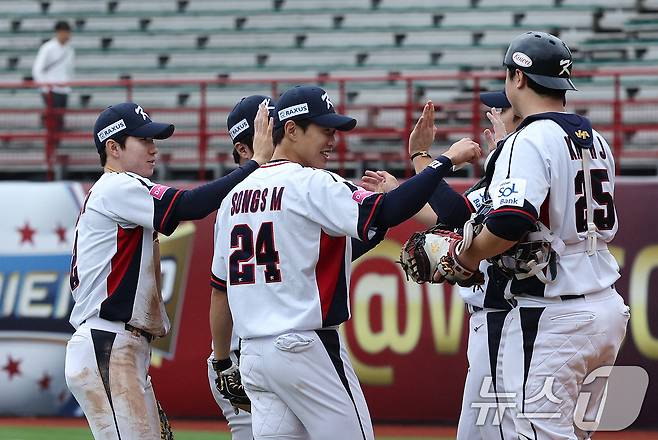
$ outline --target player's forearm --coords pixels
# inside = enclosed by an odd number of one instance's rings
[[[432,209],[436,214],[440,222],[451,228],[459,228],[463,226],[465,222],[469,219],[472,211],[465,197],[461,194],[457,192],[442,179],[435,189],[428,202]]]
[[[437,215],[428,203],[422,207],[420,211],[414,215],[414,219],[426,226],[429,227],[436,225],[437,221]]]
[[[179,221],[186,220],[195,220],[203,218],[218,209],[225,196],[239,183],[259,167],[258,163],[252,160],[246,163],[226,176],[204,185],[198,187],[191,190],[187,190],[182,193],[173,213],[173,220]]]
[[[387,228],[395,226],[410,218],[419,211],[427,202],[437,185],[446,174],[450,172],[452,165],[451,160],[444,156],[439,156],[434,164],[425,168],[422,172],[411,178],[393,190],[383,195],[381,206],[374,221],[375,225]]]
[[[517,241],[510,241],[497,236],[494,234],[485,226],[482,230],[473,240],[470,247],[458,255],[458,257],[461,263],[468,268],[474,269],[477,268],[482,260],[498,255],[506,251],[514,245]]]
[[[231,339],[233,324],[226,291],[213,288],[211,293],[210,316],[210,325],[215,359],[229,359]]]
[[[412,163],[414,167],[416,173],[420,173],[421,172],[431,163],[433,159],[429,157],[423,156],[416,156],[412,161]]]

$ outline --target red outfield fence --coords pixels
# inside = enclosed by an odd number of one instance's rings
[[[502,89],[503,72],[463,72],[448,74],[416,75],[391,74],[384,76],[358,77],[334,77],[327,75],[312,77],[277,79],[152,80],[82,81],[68,84],[80,95],[81,103],[94,93],[106,94],[106,104],[134,100],[140,104],[156,95],[179,98],[168,106],[141,104],[157,119],[188,117],[185,123],[179,124],[174,139],[184,142],[171,152],[162,151],[161,160],[167,163],[186,163],[191,169],[198,170],[198,179],[206,179],[206,170],[220,162],[230,163],[229,142],[225,126],[225,117],[234,102],[241,96],[257,93],[269,94],[275,97],[293,84],[320,84],[329,91],[338,111],[356,115],[360,122],[356,129],[347,134],[340,133],[335,167],[342,173],[347,163],[370,160],[404,163],[409,171],[405,143],[426,98],[432,98],[438,108],[439,138],[468,136],[478,140],[485,125],[478,95],[481,90]],[[658,158],[653,138],[658,138],[658,98],[656,93],[646,92],[658,76],[658,69],[644,69],[579,71],[574,74],[576,83],[582,93],[568,93],[568,109],[584,113],[592,117],[595,127],[604,134],[613,147],[618,160]],[[0,165],[43,165],[51,181],[57,166],[80,165],[97,166],[97,156],[78,153],[90,149],[93,154],[91,131],[95,117],[105,106],[82,106],[63,110],[47,105],[45,111],[37,106],[0,108],[0,140],[8,144],[26,142],[45,146],[41,153],[31,156],[19,153],[0,156]],[[39,93],[34,82],[0,83],[0,93]],[[57,130],[57,119],[63,117],[84,119],[85,123],[61,131]],[[44,128],[16,123],[17,120],[39,119],[44,113]],[[380,148],[378,142],[388,142],[393,148]],[[78,149],[67,148],[67,144],[78,144]],[[449,97],[443,103],[440,96]],[[367,148],[368,143],[377,147]]]

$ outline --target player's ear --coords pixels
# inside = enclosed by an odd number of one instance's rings
[[[119,151],[121,148],[119,143],[113,139],[108,139],[105,144],[107,157],[113,157],[117,158],[119,155]]]
[[[253,153],[249,147],[245,144],[241,142],[237,142],[234,146],[240,157],[244,159],[250,159],[253,155]]]
[[[297,126],[294,121],[290,120],[287,120],[284,126],[284,136],[289,136],[292,140],[296,140],[297,135],[298,133]]]
[[[514,77],[514,82],[517,89],[519,89],[524,88],[527,84],[527,78],[525,74],[520,70],[516,69]]]

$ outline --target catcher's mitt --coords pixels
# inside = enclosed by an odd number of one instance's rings
[[[215,380],[216,387],[223,397],[229,401],[234,408],[237,415],[240,409],[251,413],[251,403],[242,384],[238,367],[234,364],[229,368],[225,370],[219,370],[216,367],[216,361],[213,361],[213,368],[217,372],[217,377]]]
[[[460,234],[434,227],[425,231],[414,233],[403,245],[399,262],[408,277],[418,283],[436,283],[447,282],[451,284],[458,284],[463,287],[469,287],[484,284],[484,275],[478,270],[471,270],[462,265],[457,256],[459,252],[467,248],[470,243],[468,239],[466,243]]]

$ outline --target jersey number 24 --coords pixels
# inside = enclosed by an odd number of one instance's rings
[[[264,266],[265,283],[281,282],[281,272],[279,268],[279,254],[275,247],[273,222],[263,222],[260,227],[254,244],[254,233],[248,224],[239,224],[234,226],[230,234],[232,252],[229,258],[229,281],[230,285],[253,284],[256,280],[256,265]]]

